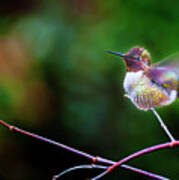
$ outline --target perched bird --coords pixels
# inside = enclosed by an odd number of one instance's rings
[[[126,94],[125,96],[129,98],[136,106],[139,109],[147,111],[148,110],[152,110],[156,116],[161,119],[157,113],[154,108],[159,107],[170,104],[175,101],[179,94],[179,59],[177,55],[169,57],[168,59],[160,62],[156,64],[151,64],[150,53],[145,49],[141,47],[134,47],[124,54],[118,52],[110,51],[106,51],[119,56],[123,58],[125,62],[127,69],[123,84]]]

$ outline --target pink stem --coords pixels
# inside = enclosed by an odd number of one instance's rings
[[[136,172],[149,177],[160,180],[164,179],[165,178],[159,175],[136,168],[133,167],[128,165],[122,164],[125,162],[117,162],[102,158],[103,157],[97,157],[76,149],[72,148],[68,146],[52,140],[43,137],[29,132],[18,128],[14,126],[10,125],[7,123],[1,120],[0,119],[0,124],[6,127],[12,131],[14,131],[25,135],[30,136],[37,139],[51,144],[64,149],[71,152],[79,155],[91,160],[94,163],[99,162],[97,163],[102,163],[107,165],[111,165],[108,169],[107,171],[111,172],[110,171],[115,168],[119,166],[123,168],[127,169],[131,171]],[[127,161],[126,158],[122,161]],[[111,168],[111,170],[109,169]]]
[[[108,168],[107,172],[109,173],[116,168],[122,165],[122,164],[127,162],[133,159],[143,155],[146,154],[151,153],[151,152],[166,148],[171,148],[177,146],[179,146],[179,140],[175,140],[177,141],[174,141],[162,144],[157,145],[150,147],[147,148],[139,151],[135,153],[130,155],[119,161],[110,167]]]

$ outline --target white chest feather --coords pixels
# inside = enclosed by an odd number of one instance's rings
[[[128,72],[126,73],[126,77],[125,77],[123,85],[126,92],[130,94],[131,88],[132,85],[136,82],[140,81],[141,77],[142,79],[143,71],[139,71],[137,72]]]

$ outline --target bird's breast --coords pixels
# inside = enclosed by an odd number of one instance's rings
[[[142,79],[144,71],[139,71],[137,72],[127,72],[125,77],[123,85],[126,92],[126,93],[131,94],[131,93],[135,87],[136,84],[137,86]]]
[[[126,92],[131,100],[139,109],[146,110],[150,109],[152,107],[159,107],[165,105],[167,105],[171,103],[176,99],[177,95],[177,91],[175,90],[173,90],[169,93],[156,84],[152,82],[149,78],[144,75],[143,71],[138,71],[140,72],[127,72],[124,82],[124,88]]]

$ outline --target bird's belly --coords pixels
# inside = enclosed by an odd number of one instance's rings
[[[141,71],[140,71],[136,73],[128,72],[124,81],[124,88],[128,96],[131,100],[137,107],[138,108],[142,110],[148,110],[152,108],[150,107],[158,107],[170,104],[171,103],[176,100],[177,95],[177,91],[175,90],[171,90],[171,92],[169,93],[155,84],[152,83],[147,77],[143,76],[143,72]]]
[[[148,110],[152,108],[150,107],[158,107],[170,104],[171,103],[175,100],[177,96],[177,92],[176,90],[172,90],[169,94],[159,88],[155,87],[143,87],[145,88],[141,91],[133,91],[133,93],[131,93],[130,97],[132,101],[138,108],[144,110]]]

